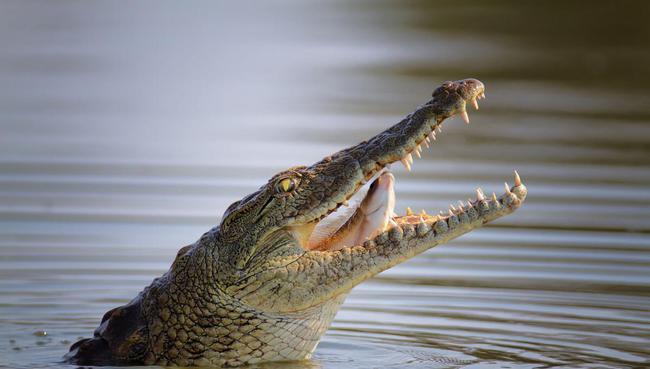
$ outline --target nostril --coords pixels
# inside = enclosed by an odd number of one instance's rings
[[[473,100],[484,95],[485,87],[483,83],[477,79],[473,78],[466,78],[468,79],[459,80],[455,82],[451,89],[465,100]]]

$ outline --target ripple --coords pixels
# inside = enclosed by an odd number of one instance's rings
[[[474,75],[486,81],[489,95],[468,126],[452,118],[432,148],[415,162],[412,174],[394,165],[399,213],[407,207],[439,211],[468,197],[480,186],[486,192],[499,191],[517,168],[530,188],[527,203],[514,215],[427,252],[354,288],[310,361],[257,365],[252,368],[638,368],[650,366],[650,144],[650,95],[642,89],[650,81],[647,30],[643,1],[622,5],[595,2],[588,9],[598,16],[584,17],[584,4],[566,2],[561,10],[537,3],[427,2],[396,2],[256,3],[255,12],[234,3],[211,3],[192,8],[164,1],[156,7],[134,6],[126,17],[123,6],[103,0],[86,5],[7,3],[0,14],[0,80],[7,88],[0,91],[0,325],[0,368],[68,368],[59,361],[72,342],[93,332],[105,310],[124,304],[169,267],[179,247],[189,244],[217,223],[227,205],[256,189],[278,170],[310,162],[367,138],[396,121],[430,95],[432,87],[447,79]]]

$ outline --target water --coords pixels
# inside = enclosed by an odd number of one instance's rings
[[[262,2],[254,4],[151,2],[0,2],[0,368],[63,368],[59,361],[72,342],[91,333],[106,310],[126,302],[168,267],[176,252],[215,224],[228,204],[259,187],[270,175],[289,166],[309,163],[382,130],[426,100],[433,88],[445,80],[477,76],[487,84],[487,96],[468,127],[458,119],[448,123],[433,148],[416,161],[411,175],[396,167],[398,208],[437,210],[472,195],[476,187],[498,192],[517,168],[530,188],[527,203],[513,215],[424,254],[354,289],[310,361],[290,364],[294,368],[636,368],[650,365],[650,84],[650,6],[646,1],[610,2],[418,1],[400,2]]]

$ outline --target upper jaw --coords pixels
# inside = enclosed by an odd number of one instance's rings
[[[432,92],[432,99],[427,102],[394,126],[355,146],[340,151],[305,169],[312,173],[313,181],[310,191],[329,191],[321,200],[319,205],[306,211],[294,219],[297,224],[316,223],[335,211],[349,200],[365,183],[373,178],[389,164],[399,161],[410,170],[414,155],[420,156],[422,145],[428,146],[436,137],[436,130],[441,131],[443,120],[458,114],[469,124],[469,119],[466,108],[469,103],[478,109],[478,100],[485,97],[485,85],[477,79],[470,78],[462,80],[445,82]]]
[[[466,107],[468,103],[478,108],[477,100],[484,97],[485,87],[483,83],[475,79],[470,79],[445,82],[433,92],[432,99],[407,116],[399,123],[375,136],[366,142],[360,144],[348,150],[357,157],[361,165],[365,178],[369,178],[389,164],[406,159],[412,162],[412,155],[418,155],[421,150],[421,145],[426,144],[435,139],[436,130],[440,131],[444,120],[457,114],[461,115],[468,124],[469,120]]]

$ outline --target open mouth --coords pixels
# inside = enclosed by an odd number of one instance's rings
[[[395,225],[394,216],[395,199],[394,186],[395,178],[389,171],[383,171],[370,185],[362,200],[353,206],[339,207],[338,211],[330,214],[316,225],[305,248],[313,250],[338,250],[344,247],[363,244],[365,240],[372,238],[385,231],[391,226]]]
[[[389,164],[399,161],[410,171],[414,155],[421,158],[422,146],[429,147],[431,142],[436,140],[436,133],[441,131],[444,118],[432,123],[429,130],[410,143],[398,157],[392,157],[384,162],[378,162],[377,167],[372,173],[373,179],[364,197],[353,206],[347,206],[347,200],[337,205],[336,210],[319,220],[303,244],[304,248],[310,250],[339,250],[343,248],[363,244],[395,228],[403,229],[407,228],[415,230],[419,233],[445,231],[453,227],[478,221],[487,222],[490,214],[496,214],[513,205],[518,206],[525,197],[526,189],[516,171],[514,187],[510,187],[506,184],[505,192],[499,196],[494,193],[487,198],[481,190],[477,189],[476,198],[465,202],[459,201],[457,206],[452,205],[443,212],[433,212],[433,216],[423,211],[417,215],[408,208],[405,215],[394,214],[395,200],[394,186],[395,178],[386,168]],[[478,100],[485,97],[483,84],[480,84],[470,95],[465,97],[465,105],[471,105],[478,110]],[[455,112],[468,124],[470,120],[464,105]],[[358,187],[350,196],[360,192]]]

